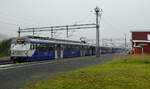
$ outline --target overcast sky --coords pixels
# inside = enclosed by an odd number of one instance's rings
[[[18,26],[21,26],[21,28],[28,27],[51,26],[56,25],[79,24],[82,23],[95,23],[95,16],[94,11],[93,11],[96,6],[98,6],[103,9],[103,11],[101,23],[100,33],[101,38],[120,38],[124,37],[124,34],[130,35],[130,30],[138,30],[149,29],[150,27],[150,0],[0,0],[0,33],[5,34],[11,36],[17,36],[16,30],[17,31],[18,30]],[[94,39],[95,37],[95,29],[91,29],[87,30],[78,30],[70,32],[71,38],[75,39],[79,39],[81,36],[86,37],[90,39]],[[41,34],[40,33],[36,34],[39,35],[50,36],[50,32],[46,32]],[[60,32],[56,35],[60,35],[58,37],[64,38],[65,37],[63,33]]]

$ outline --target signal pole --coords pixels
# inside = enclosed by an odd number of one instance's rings
[[[101,13],[98,13],[102,11],[102,9],[100,9],[97,7],[95,8],[96,16],[96,57],[100,57],[100,51],[99,38],[99,14],[101,19]]]

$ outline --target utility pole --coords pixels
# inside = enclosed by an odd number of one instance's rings
[[[33,27],[33,37],[35,33],[34,28]]]
[[[125,33],[125,35],[125,50],[127,46],[126,35]]]
[[[53,38],[53,27],[51,27],[51,38]]]
[[[19,26],[18,31],[18,37],[20,37],[21,30]]]
[[[66,37],[68,38],[69,37],[68,32],[68,24],[66,27]]]
[[[96,57],[100,57],[100,51],[99,38],[99,14],[101,19],[101,15],[102,14],[98,13],[102,11],[103,10],[98,8],[98,7],[95,8],[96,16]]]

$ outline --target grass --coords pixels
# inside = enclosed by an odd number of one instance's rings
[[[143,56],[131,56],[123,58],[118,58],[110,62],[103,63],[98,65],[82,69],[78,70],[60,73],[55,77],[51,80],[50,79],[43,82],[39,82],[30,86],[24,89],[150,89],[150,56],[145,55]]]
[[[10,60],[10,57],[8,56],[2,56],[4,57],[0,57],[0,61],[6,61]]]

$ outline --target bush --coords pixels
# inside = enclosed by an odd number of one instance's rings
[[[4,40],[1,42],[0,43],[0,57],[6,56],[10,56],[10,50],[11,40],[13,39],[7,39],[9,40]]]

